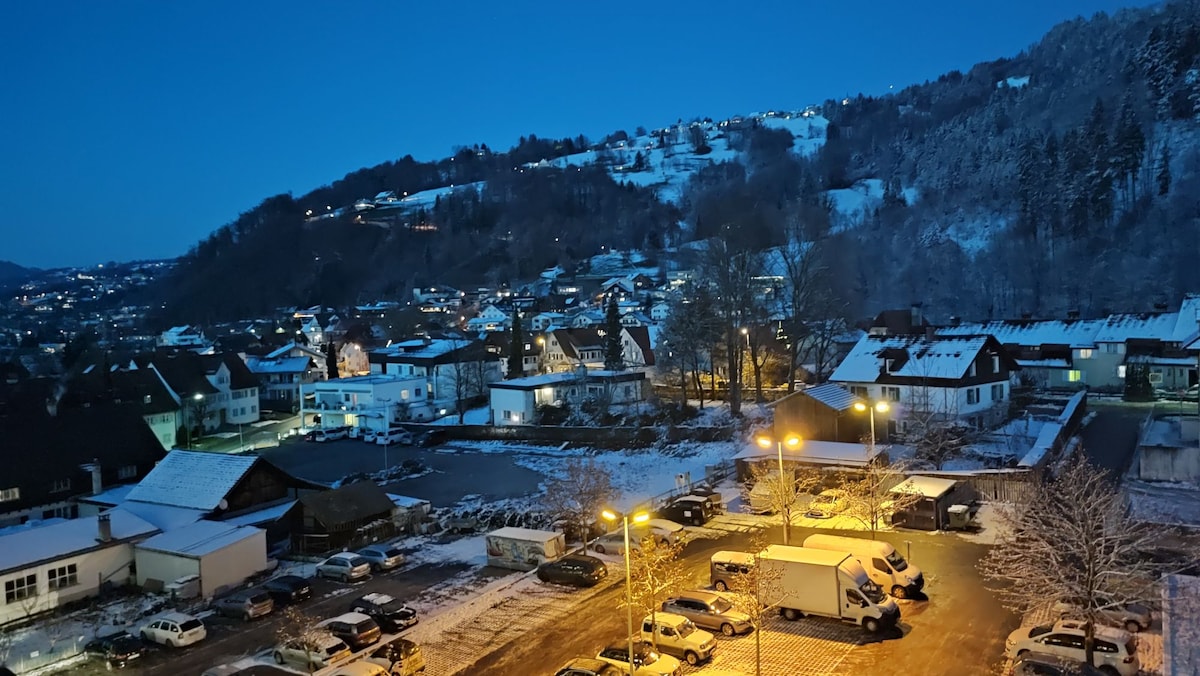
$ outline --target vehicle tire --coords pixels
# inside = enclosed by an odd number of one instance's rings
[[[602,554],[606,553],[604,546],[600,544],[596,544],[592,547],[595,553]]]
[[[727,585],[723,580],[719,580],[714,584],[714,588],[718,591],[723,592],[729,590]]]
[[[733,626],[729,623],[723,623],[720,628],[721,633],[727,637],[731,637],[735,635],[735,630]]]
[[[1128,632],[1133,633],[1138,633],[1142,631],[1143,627],[1135,620],[1129,620],[1125,622],[1125,628]]]
[[[242,618],[244,622],[248,622],[252,619],[250,613],[247,612],[242,614]]]
[[[880,625],[879,621],[875,618],[865,618],[863,621],[863,627],[870,633],[876,633],[880,630]]]
[[[700,661],[699,655],[691,650],[685,652],[684,657],[685,661],[691,666],[697,665]]]
[[[907,598],[907,590],[904,586],[898,585],[894,585],[891,591],[893,597],[897,599],[903,599]]]
[[[168,647],[173,649],[177,647],[176,643],[175,643],[174,639],[167,639],[166,644]]]
[[[1103,673],[1107,676],[1119,676],[1118,670],[1114,667],[1110,665],[1104,665],[1099,667],[1099,671]]]
[[[786,620],[791,621],[796,621],[802,617],[802,613],[794,609],[789,608],[781,609],[781,614]]]
[[[149,633],[145,631],[140,632],[140,637],[142,641],[148,643],[152,642]]]
[[[286,662],[281,652],[277,651],[273,655],[275,663],[282,665]]]
[[[350,577],[349,573],[346,573],[341,576],[341,581],[346,584],[349,584],[351,580]]]
[[[1017,656],[1018,659],[1022,658],[1025,655],[1030,651],[1026,649],[1023,649],[1018,651]]]

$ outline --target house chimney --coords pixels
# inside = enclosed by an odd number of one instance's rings
[[[950,325],[956,327],[961,325],[961,316],[950,316]]]
[[[112,541],[112,533],[110,515],[106,513],[98,515],[97,519],[98,533],[97,539],[99,542],[106,543]]]
[[[925,326],[925,339],[931,341],[935,338],[936,330],[934,326]]]
[[[915,331],[919,331],[922,321],[922,303],[916,302],[911,304],[910,313],[910,320],[911,328]]]
[[[1030,312],[1022,312],[1021,315],[1021,319],[1024,320],[1028,320],[1032,319],[1032,313]]]
[[[1069,310],[1067,313],[1067,319],[1071,321],[1078,320],[1080,316],[1080,311],[1076,309],[1074,310]]]
[[[1154,305],[1154,310],[1158,312],[1165,312],[1168,308],[1168,304],[1165,302],[1155,302]]]
[[[92,491],[92,495],[98,495],[103,491],[102,476],[102,469],[98,459],[93,459],[92,463],[85,468],[90,471],[91,477]]]

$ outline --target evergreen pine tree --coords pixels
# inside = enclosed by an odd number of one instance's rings
[[[604,342],[605,348],[605,370],[618,371],[623,369],[624,362],[621,341],[621,329],[620,318],[615,295],[609,297],[609,302],[606,309]]]
[[[332,341],[327,344],[325,357],[326,361],[327,379],[336,379],[340,377],[338,367],[337,353],[333,342]]]
[[[512,379],[522,377],[523,373],[524,339],[519,311],[514,309],[512,322],[510,348],[507,360],[507,368],[506,379]]]
[[[1163,196],[1167,195],[1170,189],[1171,180],[1170,165],[1170,152],[1169,145],[1164,142],[1161,147],[1159,163],[1156,179],[1158,186],[1158,195]]]

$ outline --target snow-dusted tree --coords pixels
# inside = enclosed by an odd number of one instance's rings
[[[464,424],[465,413],[470,400],[482,394],[484,386],[482,370],[478,368],[480,362],[486,358],[486,351],[473,349],[473,341],[459,337],[451,337],[451,342],[453,359],[450,372],[455,396],[455,404],[459,425]]]
[[[730,413],[736,417],[740,415],[742,398],[741,383],[739,377],[745,337],[739,331],[751,314],[747,310],[757,305],[755,279],[760,276],[762,267],[761,254],[750,249],[750,243],[744,240],[732,227],[727,225],[722,230],[721,236],[710,238],[701,267],[715,294],[715,313],[720,322],[726,361],[726,371],[730,380],[728,399]]]
[[[782,567],[771,566],[766,568],[758,564],[767,544],[763,531],[753,531],[750,538],[751,562],[743,574],[731,576],[728,582],[728,589],[723,595],[736,610],[747,615],[753,628],[755,639],[755,652],[756,676],[762,676],[761,645],[762,626],[766,618],[774,615],[783,596]]]
[[[794,469],[785,468],[782,481],[776,461],[764,461],[750,465],[750,482],[744,487],[743,504],[748,509],[753,509],[751,494],[765,500],[771,511],[781,516],[784,528],[783,544],[790,544],[792,518],[795,513],[802,510],[798,503],[800,496],[811,492],[823,483],[824,476],[820,469],[803,467]],[[769,442],[766,447],[775,448],[775,442]]]
[[[769,273],[784,276],[784,287],[777,298],[779,305],[777,309],[784,318],[784,330],[789,339],[786,345],[789,353],[788,388],[792,392],[797,363],[806,345],[813,342],[804,340],[813,332],[809,324],[815,319],[814,314],[828,312],[830,295],[826,279],[827,270],[821,258],[821,244],[806,241],[807,219],[808,210],[798,210],[785,224],[786,243],[772,251],[768,261],[775,266]]]
[[[542,503],[547,513],[574,525],[578,528],[585,544],[590,526],[605,504],[611,500],[615,493],[612,477],[608,470],[590,458],[568,458],[562,473],[546,481]]]
[[[711,352],[708,347],[720,338],[720,325],[716,313],[714,299],[708,289],[703,286],[685,290],[683,294],[671,303],[670,311],[664,325],[657,353],[665,362],[674,366],[680,374],[682,402],[686,404],[689,380],[694,387],[702,408],[704,399],[701,373],[707,368],[711,368]]]
[[[1057,600],[1070,601],[1074,608],[1070,617],[1084,621],[1086,661],[1093,664],[1095,623],[1103,621],[1103,611],[1117,604],[1154,602],[1159,598],[1158,582],[1162,574],[1171,568],[1173,555],[1163,549],[1167,534],[1164,528],[1134,519],[1127,496],[1107,472],[1089,464],[1081,450],[1067,460],[1056,478],[1036,485],[1028,502],[1016,505],[1002,515],[1010,530],[978,565],[986,583],[1006,607],[1020,614]]]
[[[297,606],[288,606],[283,611],[283,620],[276,630],[276,637],[281,644],[293,645],[304,652],[305,658],[305,669],[310,675],[322,667],[322,644],[333,636],[327,628],[317,626],[318,619],[307,614]]]
[[[905,462],[883,462],[878,455],[859,470],[847,475],[840,484],[848,504],[845,514],[857,520],[870,532],[873,540],[879,528],[887,526],[893,513],[906,510],[922,499],[921,495],[905,492],[892,492],[892,489],[906,480],[909,467]]]
[[[932,466],[935,470],[941,470],[947,461],[961,456],[972,434],[970,429],[952,422],[945,422],[934,419],[926,414],[919,413],[910,417],[904,439],[914,449],[914,459]]]
[[[627,603],[631,603],[636,618],[650,616],[652,620],[661,607],[662,602],[671,595],[694,584],[694,577],[688,571],[680,557],[682,543],[664,542],[654,537],[645,537],[635,547],[633,541],[645,531],[635,531],[636,527],[631,524],[631,545],[629,555],[631,588],[627,597],[621,596],[620,607],[625,608]],[[653,643],[657,650],[657,641],[655,636]]]

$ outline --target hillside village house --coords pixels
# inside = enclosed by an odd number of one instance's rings
[[[320,352],[309,347],[292,342],[268,353],[264,356],[244,355],[243,359],[250,372],[259,380],[261,408],[268,410],[290,412],[299,411],[300,389],[302,385],[326,379],[327,375],[325,357]]]
[[[511,315],[493,304],[488,304],[483,306],[478,315],[466,321],[466,330],[473,333],[484,332],[505,331],[511,328]]]
[[[429,396],[427,379],[420,375],[373,374],[320,381],[302,386],[302,404],[300,410],[302,425],[324,429],[343,426],[360,429],[385,430],[394,422],[408,420],[424,421],[434,418],[435,412]]]
[[[544,347],[542,369],[546,372],[573,371],[581,366],[591,370],[600,370],[604,368],[605,332],[603,328],[570,328],[550,331],[541,337]],[[624,366],[636,369],[651,367],[655,364],[653,348],[654,333],[647,327],[623,327],[620,340],[622,348]]]
[[[148,369],[131,370],[100,364],[89,363],[81,369],[80,374],[68,380],[63,398],[68,405],[81,406],[106,406],[112,404],[135,407],[160,443],[164,451],[176,447],[179,427],[181,423],[180,405],[175,396],[155,371]]]
[[[369,352],[369,358],[371,373],[423,378],[427,384],[428,396],[436,412],[455,410],[460,394],[466,399],[486,396],[487,384],[502,378],[502,362],[481,340],[448,338],[438,339],[420,338],[400,342]]]
[[[649,387],[645,372],[639,371],[580,371],[573,372],[557,372],[490,383],[490,414],[494,425],[502,426],[535,424],[537,407],[545,405],[579,404],[589,399],[604,399],[614,405],[636,403],[644,400]]]
[[[1010,374],[1019,367],[992,336],[937,336],[930,330],[924,335],[864,335],[830,377],[830,382],[841,384],[853,394],[869,401],[887,400],[892,408],[887,427],[890,435],[907,431],[907,417],[926,416],[945,421],[956,420],[977,427],[987,426],[1005,413],[1010,391]]]
[[[938,329],[938,335],[992,335],[1000,342],[1021,367],[1043,387],[1073,389],[1084,387],[1115,390],[1123,390],[1128,366],[1135,363],[1146,364],[1152,387],[1170,390],[1185,389],[1198,383],[1197,357],[1200,353],[1200,295],[1188,295],[1183,299],[1179,312],[1121,313],[1098,319],[1035,320],[1029,319],[996,321],[974,324],[962,324]]]
[[[177,348],[202,348],[208,346],[209,342],[199,328],[187,325],[170,328],[160,334],[157,343],[160,347]]]
[[[250,371],[240,357],[231,354],[199,355],[187,352],[158,352],[136,357],[129,364],[130,369],[150,369],[158,373],[181,407],[181,418],[188,427],[199,425],[205,430],[214,430],[225,424],[250,424],[260,420],[258,379]]]

